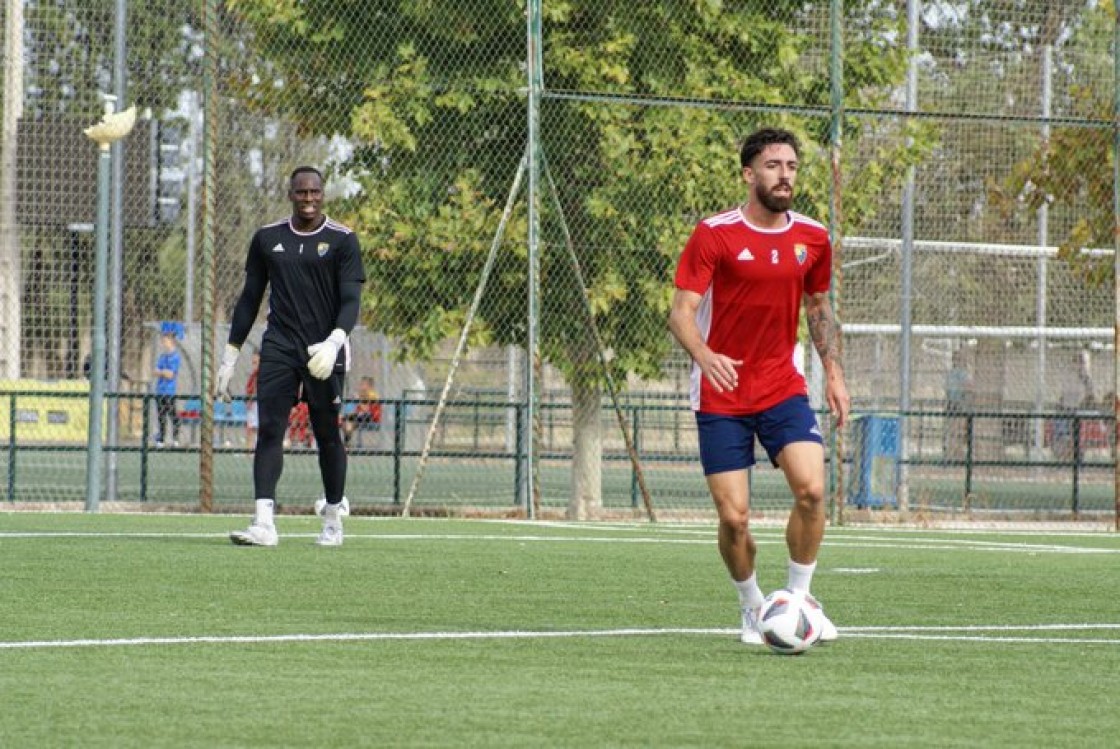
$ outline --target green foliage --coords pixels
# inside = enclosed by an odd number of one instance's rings
[[[989,186],[993,201],[1001,210],[1004,220],[1015,221],[1034,214],[1044,204],[1055,214],[1068,216],[1069,231],[1060,241],[1059,255],[1086,284],[1097,287],[1111,286],[1113,279],[1113,259],[1082,252],[1088,248],[1112,248],[1115,242],[1114,175],[1115,144],[1112,129],[1103,124],[1113,120],[1115,91],[1091,82],[1113,78],[1099,67],[1112,64],[1111,49],[1116,13],[1111,3],[1102,3],[1096,10],[1086,15],[1086,23],[1080,27],[1070,45],[1078,50],[1082,64],[1072,72],[1077,76],[1069,88],[1066,102],[1071,117],[1103,123],[1097,127],[1055,127],[1048,141],[1039,144],[1028,157],[1016,164],[1006,180]]]
[[[773,3],[678,0],[653,3],[568,1],[543,3],[545,84],[549,92],[587,92],[614,97],[614,102],[571,102],[546,97],[541,113],[548,179],[557,187],[544,198],[542,345],[547,359],[573,376],[576,363],[586,360],[585,302],[569,257],[568,236],[584,273],[587,296],[618,375],[656,376],[670,346],[665,327],[676,259],[696,220],[743,200],[736,143],[748,130],[767,124],[791,127],[806,143],[799,209],[826,221],[831,189],[827,121],[776,109],[789,105],[828,107],[830,96],[827,55],[821,53],[829,2],[809,2],[776,14]],[[338,3],[331,0],[233,0],[227,9],[254,28],[260,58],[236,72],[249,106],[293,118],[304,131],[326,135],[341,132],[358,146],[347,168],[362,188],[347,210],[374,260],[364,304],[370,323],[401,340],[403,356],[429,357],[438,341],[458,332],[526,142],[525,18],[514,4],[427,2]],[[897,46],[898,21],[875,11],[873,2],[846,3],[847,18],[856,30],[845,42],[847,107],[880,104],[905,73],[906,55]],[[476,339],[506,344],[525,342],[526,221],[520,204],[505,234],[501,262],[486,296]],[[875,206],[874,195],[896,183],[908,164],[928,150],[928,136],[914,144],[884,148],[866,168],[848,176],[849,227],[856,227]],[[748,114],[726,106],[733,101],[775,106],[774,112]],[[694,105],[661,106],[666,98]],[[860,138],[860,130],[849,127],[844,137]]]
[[[32,117],[45,113],[87,117],[101,112],[99,92],[112,92],[115,0],[85,0],[81,3],[33,2],[27,4],[24,19],[27,32],[26,47],[31,54],[25,84],[35,94],[28,99],[24,115]],[[130,101],[158,112],[167,107],[174,107],[179,94],[197,74],[200,54],[188,7],[154,10],[137,3],[127,3],[128,86]]]

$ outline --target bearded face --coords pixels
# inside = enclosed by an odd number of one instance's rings
[[[756,185],[756,191],[759,202],[770,211],[776,213],[782,213],[788,211],[792,203],[793,193],[792,185],[785,179],[770,187],[760,184]]]
[[[744,177],[751,187],[751,199],[771,213],[784,213],[790,209],[794,193],[794,188],[798,167],[797,155],[793,148],[786,144],[772,144],[763,149],[752,161],[751,165],[744,170]]]

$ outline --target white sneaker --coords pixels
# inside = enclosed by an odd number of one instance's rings
[[[344,497],[342,501],[335,505],[327,504],[324,498],[316,502],[316,511],[323,519],[322,530],[315,543],[320,546],[342,546],[343,539],[342,517],[349,514],[349,501]]]
[[[322,529],[315,542],[319,546],[341,546],[343,543],[343,530],[340,518],[332,520],[324,518]]]
[[[314,511],[316,515],[322,517],[327,503],[325,497],[321,497],[314,503]],[[340,516],[350,516],[350,505],[347,497],[344,496],[339,504]]]
[[[813,608],[821,634],[818,641],[824,643],[837,641],[839,635],[836,627],[824,613],[821,604],[810,594],[806,592],[805,597],[806,602]]]
[[[278,535],[274,525],[267,525],[259,524],[254,521],[245,531],[234,531],[229,534],[230,539],[235,545],[258,546],[276,546],[278,542]]]
[[[760,609],[753,609],[745,606],[742,610],[742,627],[740,637],[740,641],[745,644],[752,645],[763,645],[764,641],[759,628],[759,619]]]

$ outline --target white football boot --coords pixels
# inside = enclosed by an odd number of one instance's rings
[[[341,546],[343,542],[342,516],[349,515],[349,506],[348,499],[344,497],[342,501],[336,505],[329,505],[323,498],[316,502],[316,513],[322,517],[322,530],[315,542],[318,546]]]
[[[742,614],[742,625],[740,637],[741,642],[748,645],[763,645],[764,641],[759,626],[759,622],[760,608],[743,607],[741,610]]]
[[[838,630],[828,617],[824,614],[822,605],[810,594],[806,591],[805,599],[812,609],[820,629],[820,633],[819,642],[825,643],[837,641],[838,637]]]
[[[322,517],[325,508],[327,504],[325,497],[321,497],[314,503],[314,511],[316,515]],[[350,516],[350,504],[348,498],[344,496],[339,504],[340,512],[340,516]]]
[[[245,531],[234,531],[229,534],[230,540],[237,545],[274,547],[278,545],[278,535],[274,525],[259,523],[255,520]]]

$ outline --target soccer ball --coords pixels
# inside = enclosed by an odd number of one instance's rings
[[[776,653],[790,655],[803,653],[818,641],[820,636],[820,625],[812,604],[803,593],[786,589],[779,589],[767,596],[760,611],[759,620],[759,628],[764,642]]]

